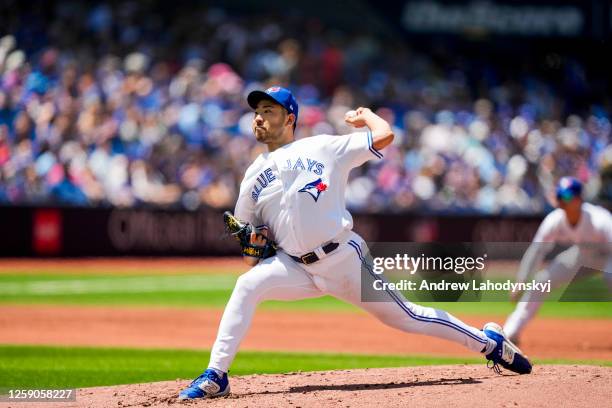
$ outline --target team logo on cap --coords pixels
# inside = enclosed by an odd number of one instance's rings
[[[568,178],[563,178],[560,182],[560,187],[566,189],[570,187],[572,183],[572,180]]]
[[[275,87],[271,87],[266,90],[267,93],[273,92],[277,92],[280,91],[280,87],[274,86]]]
[[[316,203],[322,192],[326,191],[328,186],[324,183],[323,183],[321,178],[318,179],[305,185],[305,186],[297,192],[304,192],[310,195]]]

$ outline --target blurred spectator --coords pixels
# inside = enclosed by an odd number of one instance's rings
[[[229,14],[218,8],[174,10],[166,16],[148,13],[146,3],[130,2],[90,5],[88,3],[58,1],[51,4],[53,19],[45,18],[34,8],[31,12],[13,11],[18,14],[4,25],[13,33],[0,39],[0,203],[20,204],[58,203],[78,206],[156,206],[196,209],[202,206],[233,207],[244,170],[263,148],[255,143],[250,130],[252,116],[244,96],[253,89],[279,83],[292,87],[301,105],[298,138],[321,133],[343,134],[350,131],[342,122],[345,111],[360,105],[370,106],[391,123],[396,134],[395,144],[384,151],[386,160],[369,164],[352,172],[347,189],[347,202],[350,208],[364,211],[405,211],[467,213],[541,213],[549,204],[547,195],[559,176],[573,174],[586,183],[586,191],[590,199],[598,193],[601,182],[597,176],[605,165],[605,181],[600,197],[610,197],[610,112],[600,105],[590,107],[590,113],[567,112],[571,95],[564,94],[563,89],[578,90],[583,96],[589,87],[588,73],[579,62],[570,60],[566,67],[567,82],[562,87],[536,72],[516,71],[516,77],[505,78],[503,62],[463,61],[464,56],[434,56],[410,50],[405,44],[390,44],[373,36],[344,36],[335,30],[326,30],[316,21],[297,17],[278,19],[269,13],[255,19]],[[28,18],[28,26],[8,23]]]

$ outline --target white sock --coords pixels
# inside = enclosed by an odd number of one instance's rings
[[[487,339],[488,341],[486,346],[485,347],[481,352],[482,354],[487,355],[491,353],[495,348],[497,346],[497,342],[495,340],[488,338]]]

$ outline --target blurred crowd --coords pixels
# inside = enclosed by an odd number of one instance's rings
[[[143,206],[195,209],[202,207],[232,208],[245,169],[262,150],[251,135],[252,113],[244,100],[249,91],[280,83],[292,89],[300,105],[297,138],[320,134],[343,134],[352,131],[342,122],[345,111],[366,105],[393,124],[396,136],[394,144],[383,151],[385,159],[352,171],[347,189],[348,208],[363,211],[406,211],[464,213],[538,213],[550,206],[550,192],[558,177],[571,174],[586,182],[586,197],[593,197],[601,190],[600,171],[612,164],[610,107],[599,103],[572,112],[571,95],[586,92],[594,83],[579,62],[568,60],[562,64],[562,83],[521,69],[505,76],[503,64],[484,63],[411,49],[406,43],[328,29],[319,21],[292,15],[279,18],[271,13],[254,18],[214,8],[174,11],[172,15],[149,15],[140,2],[121,2],[113,5],[58,1],[50,19],[33,11],[14,14],[4,22],[5,35],[0,41],[0,203],[14,205]],[[560,64],[554,55],[550,64]]]

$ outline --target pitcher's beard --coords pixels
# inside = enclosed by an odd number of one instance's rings
[[[274,135],[268,130],[266,129],[262,129],[260,130],[256,128],[254,131],[254,135],[257,141],[261,143],[269,143],[274,141],[275,139]]]

